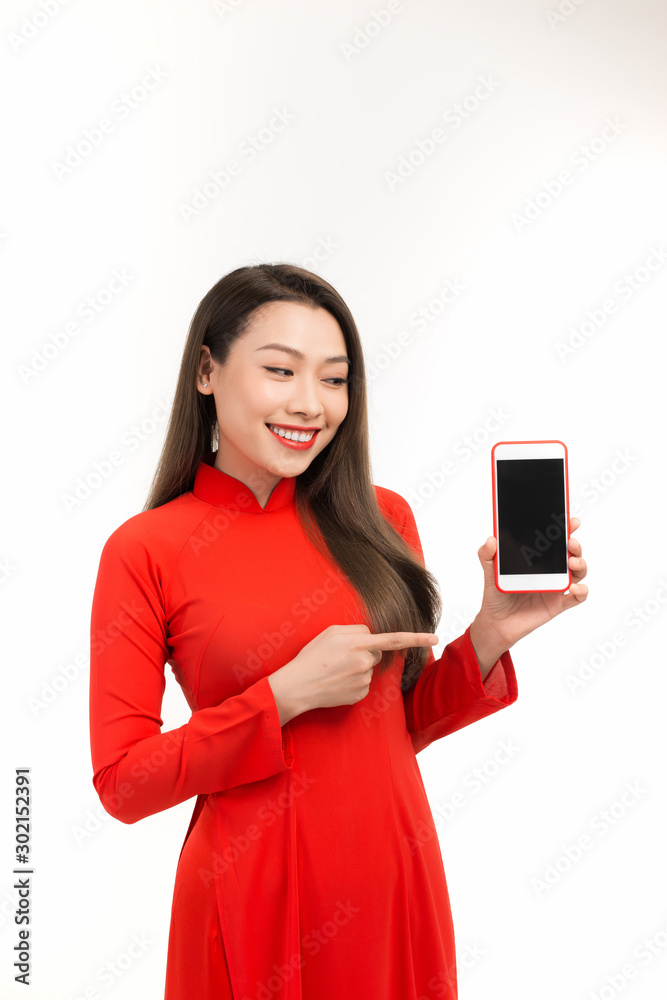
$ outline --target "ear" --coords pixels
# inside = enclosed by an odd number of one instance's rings
[[[197,386],[200,392],[204,394],[210,394],[211,390],[210,383],[210,375],[213,370],[213,364],[209,347],[203,344],[200,351],[200,356],[197,374]],[[204,383],[208,383],[207,387]]]

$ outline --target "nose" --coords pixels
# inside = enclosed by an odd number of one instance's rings
[[[287,408],[288,412],[306,416],[310,419],[315,419],[324,412],[321,396],[322,386],[317,378],[304,375],[299,378],[295,378],[291,383],[292,392]]]

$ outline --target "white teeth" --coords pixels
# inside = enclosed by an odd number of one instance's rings
[[[302,442],[308,441],[313,437],[315,432],[302,432],[286,430],[282,428],[279,428],[274,425],[268,425],[272,431],[279,436],[284,437],[290,440]]]

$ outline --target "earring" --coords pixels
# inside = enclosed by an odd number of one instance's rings
[[[201,381],[201,379],[200,378],[200,382],[203,387],[205,387],[209,384]]]

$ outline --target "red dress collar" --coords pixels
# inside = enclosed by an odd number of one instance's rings
[[[192,492],[198,498],[217,506],[245,513],[270,513],[288,506],[295,502],[296,477],[282,477],[274,487],[264,507],[262,507],[252,491],[245,483],[215,467],[216,451],[207,453],[197,468]]]

